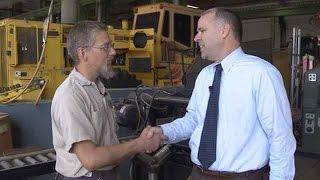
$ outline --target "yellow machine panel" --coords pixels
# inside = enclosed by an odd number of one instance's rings
[[[7,95],[9,89],[12,92],[20,87],[24,86],[33,76],[42,50],[43,34],[43,26],[42,22],[20,20],[8,19],[0,21],[1,43],[0,42],[1,53],[1,66],[0,71],[1,75],[0,88],[0,97]],[[44,54],[44,60],[40,67],[39,73],[34,81],[33,86],[29,88],[30,93],[26,92],[18,98],[23,100],[34,99],[38,96],[43,85],[47,85],[46,86],[42,94],[42,98],[47,99],[51,99],[56,89],[66,77],[71,68],[69,67],[64,58],[65,45],[64,38],[64,28],[69,28],[69,26],[51,23],[49,27],[46,48]],[[33,92],[34,90],[38,90],[38,92]]]

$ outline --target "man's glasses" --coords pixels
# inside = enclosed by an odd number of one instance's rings
[[[87,46],[89,47],[98,49],[103,50],[106,52],[108,52],[112,49],[110,48],[113,48],[113,46],[110,42],[109,44],[101,46]]]

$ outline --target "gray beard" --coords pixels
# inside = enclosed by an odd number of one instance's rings
[[[99,76],[106,79],[109,79],[115,76],[115,73],[111,67],[111,65],[105,65],[100,71]]]

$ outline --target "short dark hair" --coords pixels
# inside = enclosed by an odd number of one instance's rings
[[[212,8],[203,12],[202,15],[210,14],[214,15],[215,18],[222,20],[230,25],[234,36],[239,42],[242,40],[242,25],[240,17],[235,13],[227,9],[221,8]]]
[[[71,58],[72,59],[72,63],[74,66],[78,64],[79,58],[78,60],[77,49],[81,47],[84,48],[89,48],[94,45],[96,39],[95,38],[97,33],[102,31],[106,31],[106,29],[105,25],[96,21],[82,21],[78,23],[70,30],[70,31],[67,37],[67,46],[68,54]]]

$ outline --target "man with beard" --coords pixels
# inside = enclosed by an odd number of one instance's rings
[[[117,138],[116,132],[117,126],[115,120],[115,115],[111,105],[111,100],[110,96],[98,77],[108,78],[113,75],[110,65],[115,53],[105,28],[102,24],[92,21],[85,21],[77,24],[70,31],[67,38],[67,46],[68,52],[73,61],[74,68],[68,77],[59,87],[56,91],[53,99],[51,108],[53,143],[56,153],[56,170],[58,173],[57,179],[119,179],[119,175],[116,168],[119,163],[135,154],[145,152],[150,149],[155,150],[156,146],[152,142],[161,141],[156,139],[147,139],[144,134],[146,131],[142,132],[141,136],[131,141],[120,144]]]
[[[263,180],[292,180],[295,174],[294,157],[296,142],[293,134],[291,113],[288,100],[281,75],[275,67],[261,58],[244,53],[240,46],[242,31],[242,25],[240,19],[230,11],[219,8],[213,8],[204,12],[198,21],[197,34],[194,39],[200,46],[202,58],[211,60],[212,64],[204,68],[198,75],[192,95],[189,102],[185,116],[167,124],[150,128],[146,136],[151,137],[158,133],[162,139],[172,143],[190,138],[189,144],[191,151],[191,159],[194,164],[191,176],[192,180]]]

